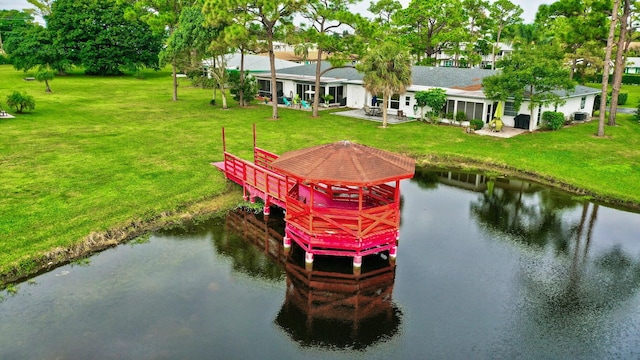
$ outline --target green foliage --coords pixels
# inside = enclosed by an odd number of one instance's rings
[[[35,107],[35,99],[31,96],[25,93],[24,94],[18,91],[15,91],[6,97],[6,102],[8,106],[14,108],[17,113],[22,113],[26,110],[33,110]]]
[[[628,96],[629,94],[625,92],[620,92],[618,96],[618,100],[617,103],[618,105],[622,105],[626,104],[627,100],[628,100]]]
[[[246,74],[244,80],[243,86],[240,81],[240,72],[236,71],[230,71],[228,81],[230,92],[233,96],[234,100],[239,101],[240,99],[240,93],[242,92],[245,104],[249,104],[255,98],[258,93],[258,88],[257,79],[250,74]]]
[[[484,126],[484,122],[480,119],[472,119],[470,122],[470,126],[475,130],[479,130],[483,128]]]
[[[465,112],[463,111],[457,111],[455,115],[455,121],[459,123],[460,123],[467,120],[467,117]]]
[[[44,82],[46,86],[46,92],[51,92],[51,89],[49,85],[49,81],[52,81],[55,75],[54,71],[47,67],[42,67],[36,72],[35,77],[35,79],[40,82]]]
[[[640,123],[640,101],[639,101],[636,107],[636,110],[634,114],[634,119],[638,120]]]
[[[37,25],[32,25],[16,31],[17,35],[9,39],[6,43],[7,50],[10,55],[12,63],[17,70],[22,70],[27,71],[34,68],[41,67],[48,67],[62,73],[70,68],[70,63],[56,47],[54,43],[55,33],[44,27]]]
[[[550,130],[557,130],[563,127],[565,121],[564,118],[564,114],[560,112],[546,111],[542,115],[542,119],[545,124],[545,127]]]
[[[363,78],[364,88],[372,94],[382,93],[384,105],[385,109],[389,98],[396,93],[404,93],[407,86],[411,84],[412,80],[411,73],[411,66],[412,62],[409,53],[396,43],[391,41],[386,41],[378,45],[364,56],[361,62],[357,65],[357,69],[364,74]],[[387,127],[387,116],[386,111],[383,114],[383,127]]]
[[[531,113],[536,107],[550,104],[561,104],[565,101],[554,91],[559,90],[571,91],[575,86],[569,77],[569,71],[564,68],[562,54],[556,47],[549,45],[538,45],[515,52],[501,61],[502,71],[498,74],[484,78],[482,82],[483,90],[488,99],[500,101],[512,100],[515,108],[519,109],[523,101],[528,100]]]
[[[102,75],[112,75],[121,74],[123,70],[134,71],[143,67],[158,69],[158,55],[162,42],[162,37],[151,31],[150,26],[138,19],[125,20],[124,9],[116,0],[56,0],[52,5],[52,14],[48,17],[47,30],[52,32],[54,40],[53,45],[71,64],[84,67],[87,74]]]

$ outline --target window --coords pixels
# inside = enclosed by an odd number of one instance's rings
[[[331,104],[336,103],[340,103],[344,97],[343,93],[344,94],[343,86],[332,86],[330,87],[329,88],[329,94],[333,96],[333,98],[330,102]]]
[[[399,95],[395,94],[393,95],[392,95],[389,101],[389,108],[392,109],[399,109],[400,99]]]
[[[410,104],[410,99],[412,99],[408,96],[406,96],[405,99],[405,106],[409,106]]]
[[[586,105],[586,96],[583,96],[581,99],[580,109],[584,109]]]
[[[270,80],[268,80],[258,79],[259,96],[268,97],[272,96],[271,95],[270,86]]]
[[[514,116],[518,115],[518,109],[515,109],[514,104],[513,102],[505,102],[505,104],[503,114],[506,116]]]
[[[453,60],[444,60],[443,65],[445,67],[453,67],[454,63]]]

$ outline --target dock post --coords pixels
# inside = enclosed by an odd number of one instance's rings
[[[361,274],[362,264],[362,257],[361,255],[357,255],[353,257],[353,271],[354,275],[359,275]]]
[[[389,253],[390,261],[395,261],[397,257],[397,245],[393,245],[389,250]]]
[[[311,271],[313,268],[313,263],[314,257],[313,253],[309,252],[305,252],[305,269],[309,271]]]
[[[291,249],[291,238],[286,235],[285,235],[283,239],[283,245],[285,253],[288,253]]]

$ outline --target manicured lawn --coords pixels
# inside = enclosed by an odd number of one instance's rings
[[[628,93],[628,99],[624,105],[619,105],[619,107],[628,108],[636,108],[640,102],[640,86],[636,85],[621,85],[621,92],[625,92]],[[585,85],[591,87],[593,88],[601,89],[601,84],[590,83]],[[609,91],[611,91],[611,86],[609,86]],[[597,109],[599,106],[599,104],[596,104]]]
[[[334,115],[325,110],[317,120],[304,111],[281,108],[279,120],[270,120],[271,108],[258,104],[242,110],[232,102],[229,111],[208,104],[213,91],[192,88],[187,80],[181,79],[178,102],[171,102],[171,80],[168,72],[149,72],[143,81],[130,77],[89,77],[76,73],[55,79],[51,84],[53,93],[46,94],[42,83],[22,80],[26,75],[8,66],[0,66],[0,103],[6,108],[6,96],[13,90],[23,90],[36,98],[36,108],[33,112],[0,121],[0,275],[18,266],[28,271],[48,251],[80,244],[90,233],[101,233],[156,219],[162,214],[184,211],[192,204],[215,198],[229,190],[225,178],[209,164],[222,159],[221,127],[225,127],[228,151],[249,159],[252,153],[252,124],[257,124],[258,146],[277,153],[323,143],[348,140],[414,156],[425,164],[429,159],[463,161],[474,166],[484,163],[524,171],[559,181],[607,197],[640,204],[640,125],[629,117],[620,117],[616,128],[606,128],[607,138],[595,138],[597,123],[593,122],[552,132],[541,132],[505,139],[468,135],[458,127],[437,126],[414,122],[381,129],[377,123]]]

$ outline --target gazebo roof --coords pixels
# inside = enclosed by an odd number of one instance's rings
[[[339,185],[353,185],[362,186],[380,184],[390,181],[400,180],[413,177],[415,169],[415,160],[408,157],[347,141],[337,142],[288,152],[273,161],[271,165],[280,172],[303,181]]]

